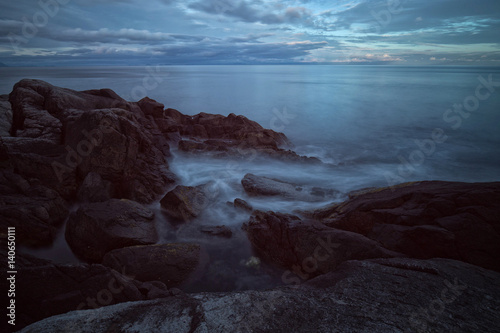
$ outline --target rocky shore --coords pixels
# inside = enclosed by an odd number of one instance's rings
[[[321,160],[295,154],[286,135],[265,128],[243,116],[200,113],[190,117],[146,97],[138,102],[127,102],[109,89],[76,92],[37,80],[21,80],[9,95],[0,96],[0,204],[2,249],[6,249],[7,227],[16,227],[17,247],[33,248],[53,245],[60,233],[80,262],[68,264],[46,260],[17,251],[17,310],[15,330],[26,332],[133,332],[141,331],[202,332],[493,332],[500,326],[500,204],[500,182],[488,183],[426,182],[401,184],[390,188],[369,188],[350,193],[341,201],[343,194],[334,189],[294,183],[264,175],[248,174],[241,178],[240,197],[235,197],[223,208],[247,218],[243,226],[199,225],[208,207],[217,204],[213,182],[188,187],[170,168],[175,152],[215,159],[243,160],[249,156],[308,166],[321,164]],[[257,269],[279,272],[280,286],[264,290],[247,290],[183,293],[184,286],[216,271],[206,239],[224,249],[229,242],[250,245],[254,256],[242,263],[241,273]],[[254,209],[251,199],[272,200],[280,197],[294,202],[325,203],[321,209],[284,211]],[[194,227],[189,242],[166,241],[164,222]],[[2,250],[2,260],[7,263],[7,254]],[[226,248],[228,257],[233,249]]]

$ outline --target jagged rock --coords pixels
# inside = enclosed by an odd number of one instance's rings
[[[267,261],[292,270],[303,279],[308,279],[331,271],[344,261],[359,259],[400,257],[401,254],[385,249],[376,242],[356,233],[330,228],[313,221],[303,221],[297,216],[286,214],[256,211],[249,221],[243,226],[254,249],[261,258]]]
[[[388,249],[403,253],[411,257],[423,259],[437,257],[457,259],[500,272],[500,263],[497,259],[500,247],[500,182],[490,183],[465,183],[432,181],[427,182],[402,184],[391,188],[370,189],[351,194],[351,198],[343,203],[330,206],[315,212],[314,216],[325,224],[335,228],[356,232],[376,241]]]
[[[255,196],[280,196],[288,199],[311,202],[322,201],[335,196],[338,192],[331,189],[322,189],[317,187],[303,186],[265,177],[258,176],[249,173],[242,179],[241,183],[247,194]]]
[[[252,212],[253,210],[253,208],[249,203],[242,199],[238,198],[236,198],[233,203],[234,207],[241,209],[248,212]]]
[[[166,194],[160,201],[161,205],[165,210],[167,214],[174,218],[179,220],[188,221],[197,216],[207,207],[209,200],[205,190],[206,186],[202,185],[194,187],[179,185]]]
[[[76,255],[90,262],[100,262],[105,254],[112,250],[129,246],[155,244],[158,238],[154,223],[154,213],[138,203],[127,200],[112,199],[105,202],[83,204],[76,212],[71,214],[66,227],[66,239],[71,248]]]
[[[144,246],[138,246],[128,247],[111,251],[106,254],[103,259],[103,265],[110,267],[118,271],[124,270],[128,274],[132,274],[138,281],[160,281],[164,283],[169,287],[178,286],[187,281],[191,273],[196,270],[199,263],[200,250],[200,246],[196,244],[180,243],[167,244]]]
[[[61,183],[50,187],[56,189],[66,199],[73,199],[80,184],[89,172],[98,172],[103,179],[112,183],[112,191],[116,197],[129,199],[144,203],[151,203],[162,193],[167,185],[174,182],[175,178],[168,168],[169,145],[154,121],[145,118],[144,113],[137,103],[127,102],[109,89],[93,90],[80,92],[53,86],[40,80],[23,80],[16,84],[9,98],[13,112],[13,124],[10,132],[14,137],[11,141],[9,148],[16,165],[23,164],[20,172],[23,176],[36,169],[26,162],[33,160],[42,167],[44,182]],[[141,104],[146,111],[157,110],[156,102],[144,99]],[[41,154],[30,142],[36,142],[40,147],[42,141],[46,145]],[[54,152],[50,154],[42,153],[50,148]]]
[[[93,172],[89,172],[85,178],[83,182],[78,191],[77,196],[78,200],[85,202],[102,202],[111,199],[112,195],[111,188],[112,184],[108,181],[103,181],[102,177],[97,173]]]
[[[204,226],[201,228],[201,232],[215,236],[226,237],[224,238],[229,238],[233,235],[231,229],[226,226]]]
[[[62,332],[73,331],[98,333],[127,331],[194,332],[369,332],[377,333],[398,332],[497,332],[500,320],[496,310],[500,307],[500,274],[457,261],[440,259],[428,260],[394,259],[345,262],[335,271],[311,281],[305,286],[282,287],[263,291],[194,294],[141,302],[132,302],[84,312],[73,312],[47,319],[32,325],[20,332]]]
[[[134,279],[133,275],[123,270],[117,271],[101,265],[95,264],[91,265],[85,264],[56,264],[52,262],[17,253],[16,260],[16,266],[19,272],[16,276],[16,331],[36,321],[59,314],[80,309],[93,309],[108,305],[131,301],[148,300],[163,297],[167,297],[169,293],[166,286],[162,282],[143,283]],[[7,262],[6,253],[2,251],[2,261]],[[0,284],[4,288],[4,278]]]

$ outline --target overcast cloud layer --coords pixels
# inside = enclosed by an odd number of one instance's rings
[[[17,0],[0,4],[0,62],[11,66],[80,65],[266,64],[315,63],[339,64],[446,65],[483,65],[500,66],[500,0],[340,0],[336,1],[304,0],[267,1],[259,0],[151,0],[147,2],[138,0]]]

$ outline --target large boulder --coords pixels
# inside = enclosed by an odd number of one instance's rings
[[[247,194],[254,196],[277,196],[292,200],[311,202],[328,200],[334,198],[338,192],[331,189],[325,189],[316,187],[300,185],[266,177],[258,176],[250,173],[245,175],[241,182],[242,185]]]
[[[136,245],[145,245],[157,243],[158,237],[154,222],[154,213],[138,203],[127,200],[112,199],[104,202],[84,204],[74,213],[70,215],[66,228],[66,239],[71,248],[76,255],[85,260],[91,262],[101,262],[104,255],[108,252],[115,249]]]
[[[156,300],[115,305],[96,310],[73,312],[47,319],[32,325],[20,332],[26,333],[79,331],[83,333],[126,332],[130,331],[187,332],[373,332],[497,332],[500,325],[500,319],[496,311],[500,306],[500,274],[457,261],[438,259],[432,260],[386,259],[382,260],[350,261],[342,264],[336,271],[313,280],[305,286],[284,287],[261,291],[192,294],[185,297],[173,297]]]
[[[43,182],[48,183],[66,199],[73,200],[79,187],[89,172],[99,173],[104,180],[111,182],[113,195],[118,198],[126,198],[144,203],[154,202],[163,192],[166,186],[175,181],[175,177],[168,169],[169,145],[153,119],[147,118],[139,104],[125,101],[110,89],[93,90],[80,92],[53,86],[40,80],[23,80],[15,85],[9,99],[12,106],[13,120],[10,132],[12,137],[9,150],[16,166],[23,166],[18,170],[21,175],[32,175],[40,170],[32,165],[37,164],[43,174],[38,178]],[[142,100],[141,105],[148,113],[155,103],[151,100]]]
[[[161,206],[167,214],[177,220],[188,221],[200,215],[202,211],[206,208],[209,203],[209,197],[207,194],[207,185],[200,185],[195,187],[179,185],[167,193],[160,201]]]
[[[143,246],[135,246],[118,249],[108,252],[103,259],[103,265],[110,267],[118,271],[125,270],[128,274],[132,274],[138,281],[160,281],[164,283],[169,287],[173,287],[178,286],[187,281],[190,276],[198,267],[200,254],[200,246],[196,244],[182,243],[174,243],[170,244],[166,244]]]
[[[344,261],[356,259],[385,258],[402,256],[401,254],[385,249],[376,242],[362,235],[351,232],[330,228],[313,221],[304,221],[293,215],[270,212],[256,211],[248,223],[244,223],[243,227],[256,253],[265,260],[294,272],[289,272],[289,276],[306,280],[331,271]]]
[[[408,183],[393,187],[373,189],[352,193],[350,199],[340,204],[331,205],[315,212],[314,217],[326,225],[335,228],[358,233],[376,241],[386,248],[403,253],[411,257],[423,259],[437,257],[457,259],[500,272],[500,263],[498,256],[500,249],[500,182],[490,183],[465,183],[432,181],[434,182]]]
[[[146,283],[135,280],[133,275],[123,270],[117,271],[98,264],[58,264],[19,253],[16,254],[16,267],[20,273],[16,275],[16,329],[18,330],[36,321],[52,316],[76,310],[89,309],[94,309],[123,302],[146,300],[169,296],[169,292],[164,284],[158,281]],[[7,261],[6,253],[2,252],[3,263]],[[3,288],[4,278],[0,284]]]

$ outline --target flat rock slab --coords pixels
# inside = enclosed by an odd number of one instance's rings
[[[243,187],[247,194],[254,196],[277,196],[292,200],[311,202],[317,202],[335,198],[337,191],[330,189],[325,189],[317,187],[299,185],[283,181],[255,175],[250,173],[245,175],[241,182]]]
[[[500,321],[497,311],[500,307],[500,274],[457,261],[440,259],[427,260],[397,259],[350,261],[343,264],[334,272],[310,281],[307,286],[283,287],[270,290],[221,293],[205,293],[147,301],[126,303],[89,311],[72,312],[38,322],[21,331],[26,333],[79,331],[83,333],[126,332],[257,332],[368,332],[372,333],[403,332],[498,332]]]
[[[191,273],[196,270],[199,263],[200,250],[200,246],[196,244],[182,243],[167,244],[144,246],[136,246],[113,250],[105,255],[103,259],[103,265],[110,267],[118,271],[124,271],[133,276],[140,281],[160,281],[164,283],[169,287],[177,286],[187,281]]]
[[[101,262],[104,254],[112,250],[129,246],[138,245],[146,245],[156,243],[158,237],[154,223],[154,213],[138,203],[128,200],[111,199],[105,202],[99,203],[93,203],[82,205],[76,212],[71,214],[66,229],[66,240],[75,254],[81,258],[90,262]]]

